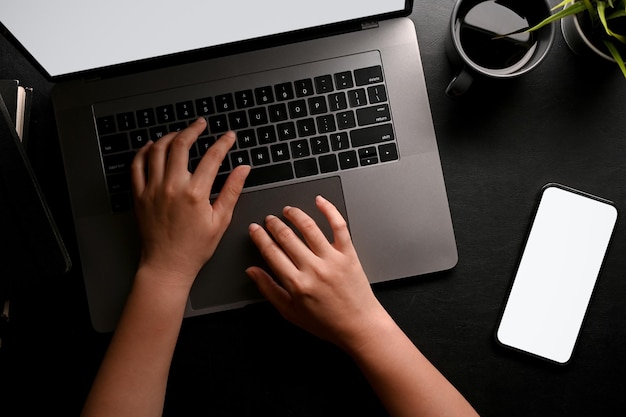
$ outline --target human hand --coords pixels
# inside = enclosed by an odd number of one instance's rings
[[[333,233],[334,243],[329,242],[312,218],[296,207],[284,207],[283,214],[303,236],[304,242],[283,221],[272,215],[266,218],[267,232],[257,224],[250,225],[249,230],[251,238],[278,279],[279,284],[264,270],[254,265],[245,271],[253,279],[260,291],[286,319],[310,332],[347,350],[353,350],[368,342],[372,335],[373,324],[388,320],[388,315],[375,297],[352,243],[346,221],[332,204],[319,195],[315,202],[330,224]]]
[[[227,132],[206,152],[193,174],[188,171],[189,149],[206,126],[206,121],[200,117],[186,129],[177,133],[170,133],[154,143],[150,142],[140,149],[133,161],[131,169],[135,210],[142,242],[140,266],[154,269],[162,279],[174,279],[173,285],[182,285],[190,289],[199,270],[212,256],[232,217],[232,213],[250,168],[242,165],[232,171],[215,202],[211,204],[209,199],[212,185],[222,161],[236,139],[234,132]]]

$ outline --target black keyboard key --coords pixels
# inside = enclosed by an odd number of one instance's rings
[[[342,89],[346,89],[354,87],[354,81],[353,83],[352,73],[349,71],[345,71],[347,72],[342,72],[335,74],[334,79],[335,77],[335,84],[337,88],[337,89],[341,90]]]
[[[265,165],[271,162],[270,157],[269,149],[266,147],[261,147],[250,150],[251,158],[253,166]]]
[[[211,136],[212,137],[200,137],[197,141],[198,148],[200,157],[201,156],[203,156],[206,152],[216,141],[215,137]]]
[[[308,116],[308,114],[305,100],[296,100],[288,103],[289,114],[291,119],[295,119]]]
[[[269,113],[269,118],[272,123],[275,123],[287,120],[288,119],[287,106],[283,103],[279,103],[277,104],[273,104],[268,107]]]
[[[167,124],[172,122],[176,120],[175,118],[174,107],[173,105],[164,105],[156,107],[156,116],[158,124]]]
[[[339,162],[340,166],[342,170],[358,167],[359,162],[356,151],[352,150],[348,150],[338,154]]]
[[[376,164],[379,162],[377,152],[375,147],[368,147],[364,148],[360,148],[358,151],[359,160],[361,166],[366,166]]]
[[[105,173],[106,175],[121,173],[126,173],[130,172],[130,167],[135,154],[136,153],[132,151],[122,153],[105,156],[103,158]]]
[[[235,93],[235,102],[238,109],[253,107],[254,105],[253,93],[252,90],[244,90]]]
[[[231,129],[236,130],[247,128],[249,126],[247,118],[247,115],[245,111],[236,111],[238,112],[233,112],[228,115],[229,120]]]
[[[257,140],[255,132],[253,129],[248,129],[237,132],[237,142],[240,149],[253,147],[257,145]]]
[[[153,109],[148,109],[140,110],[136,112],[137,118],[137,125],[140,127],[147,127],[152,126],[156,124],[155,114]]]
[[[255,96],[257,104],[260,105],[270,104],[274,102],[274,96],[273,91],[271,87],[267,86],[268,87],[255,88]]]
[[[309,111],[311,115],[315,115],[327,113],[328,109],[325,96],[316,96],[308,99]]]
[[[308,159],[299,160],[294,162],[294,168],[296,177],[300,178],[310,176],[316,175],[319,173],[316,158],[306,158]]]
[[[112,135],[104,136],[100,138],[100,147],[103,154],[109,154],[123,151],[130,150],[130,147],[128,135],[125,133],[119,133]]]
[[[195,101],[196,109],[196,113],[200,116],[205,116],[210,115],[215,113],[215,109],[212,97],[207,97],[205,98],[198,99]]]
[[[149,134],[150,140],[155,141],[155,142],[160,139],[164,136],[169,132],[166,126],[158,126],[149,129]]]
[[[380,157],[381,162],[386,162],[391,161],[398,160],[398,153],[396,145],[394,142],[379,145],[378,150]]]
[[[304,97],[309,96],[314,94],[313,85],[313,81],[310,79],[299,80],[294,82],[295,92],[297,97]]]
[[[131,146],[134,149],[138,149],[144,146],[147,142],[149,140],[148,131],[144,129],[140,129],[142,130],[138,130],[130,132],[130,136]]]
[[[188,126],[187,122],[178,122],[170,124],[168,128],[169,132],[179,132],[183,130]]]
[[[293,122],[284,122],[286,123],[281,123],[277,125],[278,136],[279,140],[283,141],[293,139],[297,137],[295,125]]]
[[[291,158],[290,156],[289,147],[287,143],[279,143],[271,146],[270,149],[273,162],[280,162],[289,160]]]
[[[313,154],[317,155],[326,153],[330,152],[330,147],[328,139],[326,136],[318,136],[310,139],[310,143],[311,149]]]
[[[179,120],[183,120],[193,118],[195,117],[195,112],[194,105],[192,101],[181,102],[176,104],[176,113]]]
[[[294,98],[294,94],[293,87],[291,83],[283,83],[275,85],[275,92],[277,100],[281,101],[290,100]]]
[[[220,114],[221,115],[210,116],[208,119],[208,125],[211,133],[214,134],[224,133],[224,132],[228,131],[228,123],[226,115]]]
[[[245,185],[246,187],[262,185],[292,179],[294,178],[293,168],[290,162],[284,162],[279,164],[278,164],[252,168],[246,180]]]
[[[117,115],[117,125],[119,130],[129,130],[134,129],[136,128],[136,124],[134,114],[131,112],[125,112],[127,113],[122,113]]]
[[[393,129],[391,124],[384,124],[371,127],[356,129],[350,132],[351,143],[353,147],[358,147],[370,145],[382,142],[386,142],[394,140],[394,136]]]
[[[336,114],[337,125],[340,130],[350,129],[356,126],[356,122],[354,112],[350,110],[351,111],[341,112]]]
[[[334,91],[333,83],[331,75],[325,75],[323,76],[315,77],[314,80],[317,94],[321,94],[328,93]]]
[[[333,132],[337,130],[335,121],[335,117],[331,114],[326,115],[317,117],[316,120],[318,131],[320,134]]]
[[[309,145],[307,140],[298,140],[290,142],[291,151],[293,158],[301,158],[305,157],[310,156],[310,152]]]
[[[381,104],[376,106],[366,108],[358,109],[356,113],[359,126],[363,126],[380,123],[389,122],[391,121],[391,117],[388,104]]]
[[[358,107],[362,106],[367,105],[367,98],[365,89],[361,88],[361,89],[350,90],[348,93],[348,100],[350,104],[350,107]]]
[[[119,193],[110,195],[111,207],[114,212],[121,212],[130,210],[132,207],[132,199],[130,193]]]
[[[311,136],[316,134],[315,120],[311,118],[306,118],[308,119],[303,119],[296,121],[297,129],[299,137],[306,137]]]
[[[348,149],[350,146],[348,135],[345,131],[340,133],[332,134],[330,137],[331,147],[333,151],[338,151]]]
[[[105,117],[100,117],[96,119],[96,124],[98,133],[100,136],[115,133],[117,129],[116,128],[115,120],[114,116],[103,116]]]
[[[375,84],[383,82],[383,75],[381,66],[374,66],[360,69],[354,71],[354,75],[355,81],[357,86],[361,86],[366,85]]]
[[[211,193],[213,194],[218,193],[221,191],[228,177],[228,174],[218,174],[215,179],[212,185]]]
[[[248,112],[249,119],[252,126],[259,126],[264,125],[268,123],[268,116],[267,111],[263,106],[258,108],[250,109]]]
[[[330,94],[328,98],[329,102],[329,106],[331,111],[339,111],[347,109],[348,106],[346,96],[344,92],[340,92],[338,93]]]
[[[329,154],[327,155],[323,155],[319,157],[318,161],[321,173],[326,173],[338,171],[339,169],[337,158],[334,154]]]
[[[215,97],[215,105],[218,112],[225,112],[234,110],[235,105],[234,103],[234,99],[232,94],[228,93],[229,94],[225,94],[219,95]]]
[[[267,126],[259,127],[257,130],[257,137],[260,144],[269,144],[277,141],[276,131],[274,125],[269,125]]]
[[[131,191],[131,177],[129,173],[117,173],[119,174],[108,175],[106,178],[108,188],[110,193],[127,192]]]
[[[367,91],[370,104],[375,104],[387,101],[387,97],[386,90],[384,85],[379,85],[368,87]]]
[[[243,165],[250,165],[250,160],[249,155],[247,150],[244,150],[240,151],[231,152],[230,157],[233,169],[238,166]]]

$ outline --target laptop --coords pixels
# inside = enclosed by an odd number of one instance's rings
[[[200,271],[187,301],[186,317],[238,308],[263,299],[243,271],[249,265],[263,263],[246,232],[249,222],[262,222],[267,213],[280,214],[283,205],[299,206],[315,218],[330,238],[329,227],[314,207],[314,197],[320,193],[334,203],[345,217],[364,268],[372,284],[451,269],[457,262],[456,244],[414,25],[409,18],[413,1],[398,0],[232,1],[218,3],[189,0],[173,2],[107,1],[97,8],[71,0],[43,3],[24,0],[0,3],[0,23],[54,84],[53,102],[92,324],[98,332],[114,330],[134,275],[140,250],[130,195],[129,166],[134,154],[148,139],[156,140],[168,132],[181,129],[197,117],[207,117],[208,127],[190,152],[190,171],[209,146],[228,128],[237,131],[238,141],[224,161],[213,190],[216,194],[230,169],[242,163],[253,166],[229,228],[210,262]]]

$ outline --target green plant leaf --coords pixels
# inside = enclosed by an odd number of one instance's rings
[[[622,43],[626,44],[626,37],[622,35],[616,33],[611,30],[608,25],[606,15],[606,1],[598,1],[597,4],[598,15],[607,34],[617,39]]]
[[[558,12],[553,14],[545,19],[541,22],[531,28],[520,31],[513,33],[520,33],[524,31],[528,31],[529,32],[537,30],[551,23],[559,20],[565,17],[569,16],[574,15],[583,11],[587,10],[587,6],[582,2],[574,2],[569,6]]]
[[[617,48],[613,43],[607,40],[604,40],[604,43],[607,48],[610,52],[613,57],[621,70],[625,78],[626,78],[626,65]]]

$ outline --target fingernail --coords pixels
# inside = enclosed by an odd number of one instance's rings
[[[207,122],[207,120],[203,117],[198,117],[200,118],[196,119],[196,123],[202,124],[206,124]]]
[[[251,233],[259,229],[260,229],[261,226],[256,223],[251,223],[249,226],[249,232]]]

